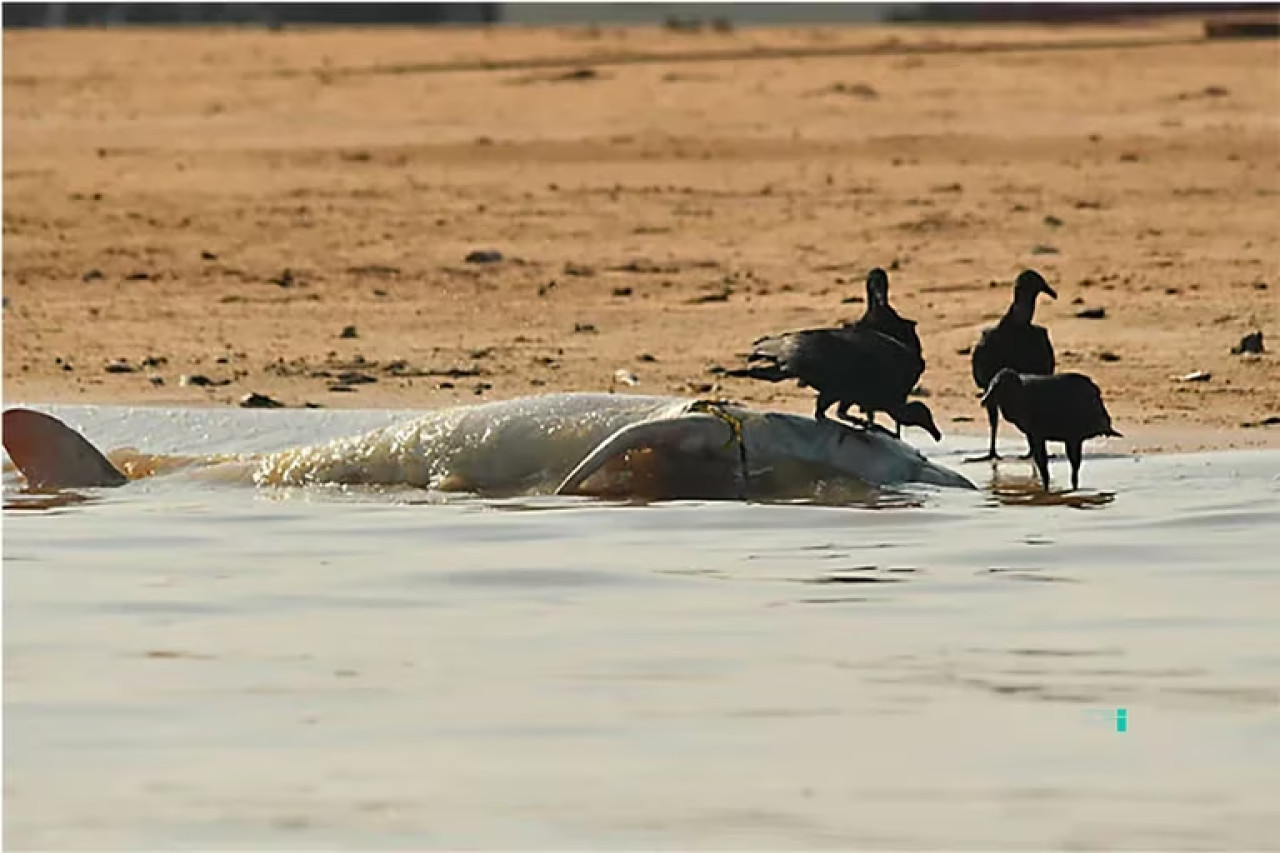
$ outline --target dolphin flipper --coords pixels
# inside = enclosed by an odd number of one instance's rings
[[[567,475],[554,492],[558,495],[573,494],[579,487],[610,460],[630,450],[641,447],[670,448],[689,453],[704,452],[709,449],[722,446],[733,439],[732,430],[726,422],[712,415],[696,413],[678,417],[637,423],[619,429],[603,441]]]
[[[79,433],[56,418],[34,410],[15,408],[3,412],[3,445],[16,466],[26,479],[29,487],[36,489],[115,487],[125,484],[128,480],[107,458]]]

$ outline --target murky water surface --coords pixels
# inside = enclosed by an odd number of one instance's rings
[[[980,493],[917,488],[881,493],[854,507],[712,503],[618,505],[577,499],[447,500],[419,490],[249,489],[166,477],[68,500],[17,496],[7,476],[4,524],[5,646],[5,839],[8,849],[418,848],[1014,848],[1277,849],[1280,824],[1280,452],[1258,452],[1131,458],[1095,446],[1085,462],[1083,495],[1043,500],[1031,488],[1028,462],[1003,462],[994,489],[989,466],[960,464],[982,441],[954,439],[925,452],[980,482]],[[405,413],[177,411],[50,407],[102,446],[169,452],[262,451],[356,432],[407,417]]]

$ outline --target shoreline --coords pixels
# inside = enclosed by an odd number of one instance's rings
[[[291,407],[417,409],[567,390],[729,397],[756,408],[811,412],[812,391],[724,377],[758,336],[856,319],[869,267],[888,269],[893,306],[917,323],[925,352],[924,397],[944,433],[982,429],[967,351],[1008,305],[1013,276],[1035,267],[1060,294],[1036,309],[1058,352],[1059,371],[1085,372],[1098,383],[1118,429],[1150,446],[1271,446],[1277,427],[1241,428],[1280,414],[1280,247],[1273,230],[1280,211],[1279,40],[1201,40],[1199,19],[1069,26],[799,27],[677,33],[655,28],[518,28],[503,30],[11,31],[5,32],[4,396],[16,400],[230,406],[252,391]],[[752,51],[854,51],[856,55],[755,60]],[[1240,357],[1230,350],[1250,332],[1263,331],[1270,352]],[[205,376],[209,387],[182,387],[181,377]],[[464,70],[420,70],[426,59]]]
[[[1237,451],[1280,450],[1280,424],[1262,425],[1252,428],[1216,428],[1193,425],[1153,424],[1132,426],[1119,438],[1094,439],[1085,443],[1086,458],[1091,450],[1138,455]],[[235,407],[209,400],[105,399],[9,400],[6,394],[4,408],[16,406],[35,408],[78,405],[129,408],[155,408],[169,410],[225,409]],[[496,402],[497,398],[476,398],[435,405],[372,405],[368,403],[338,407],[309,407],[314,410],[336,410],[382,412],[400,412],[414,416],[440,408]],[[943,430],[945,440],[958,439],[974,443],[974,454],[985,450],[988,433],[975,427],[983,416],[980,409],[975,421],[949,424]],[[1001,441],[1018,440],[1019,433],[1013,425],[1002,419],[998,435]],[[771,407],[742,403],[752,409],[763,411],[784,411],[794,414],[810,414],[796,407]],[[910,442],[928,457],[931,442],[910,438]],[[614,391],[613,393],[633,393],[644,396],[643,391]],[[282,411],[297,407],[282,407],[266,411]],[[1005,456],[1005,463],[1021,461]],[[571,393],[570,388],[555,392],[543,393]],[[1059,445],[1050,443],[1051,453]],[[689,394],[689,399],[696,399],[698,395]]]

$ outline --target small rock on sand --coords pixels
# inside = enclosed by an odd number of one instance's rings
[[[478,249],[470,252],[464,257],[464,262],[474,264],[488,264],[500,262],[503,258],[502,252],[494,249]]]
[[[255,392],[251,392],[240,398],[238,405],[243,408],[281,408],[283,404],[268,396],[259,394]]]
[[[1263,335],[1261,331],[1256,331],[1244,336],[1237,345],[1231,348],[1231,353],[1237,355],[1249,353],[1256,354],[1261,354],[1265,352],[1263,341]]]
[[[371,375],[355,371],[346,371],[341,373],[336,377],[337,382],[348,386],[362,384],[370,384],[375,383],[379,380]]]
[[[358,332],[356,326],[352,325],[346,325],[339,334],[339,339],[354,339],[358,337]]]
[[[180,375],[179,382],[179,386],[211,387],[229,384],[229,380],[215,381],[204,375],[200,374],[186,375]]]

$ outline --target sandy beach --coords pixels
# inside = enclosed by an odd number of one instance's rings
[[[1280,45],[1275,41],[1204,41],[1199,20],[1097,27],[857,28],[676,32],[658,29],[33,31],[4,33],[4,394],[5,400],[231,406],[252,391],[292,406],[419,408],[561,390],[715,395],[792,411],[811,411],[812,391],[720,377],[762,333],[837,323],[860,315],[866,269],[888,268],[896,307],[918,322],[929,366],[921,383],[945,433],[983,430],[967,350],[1006,307],[1019,269],[1040,269],[1061,297],[1040,305],[1064,370],[1083,370],[1101,384],[1118,427],[1146,449],[1280,445],[1280,372]],[[1270,352],[1236,356],[1231,347],[1260,330]]]

